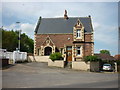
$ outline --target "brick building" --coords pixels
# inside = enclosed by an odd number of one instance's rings
[[[93,33],[93,29],[92,25],[91,16],[85,17],[68,17],[66,9],[64,15],[64,16],[60,18],[42,18],[40,17],[37,24],[35,31],[34,38],[35,36],[34,47],[34,55],[41,56],[50,55],[51,53],[60,52],[64,56],[64,60],[67,61],[74,61],[81,60],[84,56],[93,55],[94,53],[94,46]]]

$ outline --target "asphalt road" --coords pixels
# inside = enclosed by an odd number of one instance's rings
[[[106,72],[108,73],[98,73],[82,71],[77,71],[66,68],[65,69],[53,67],[48,67],[46,63],[41,63],[31,62],[33,63],[20,64],[16,64],[16,65],[2,71],[2,87],[5,88],[118,88],[118,74],[116,73]]]

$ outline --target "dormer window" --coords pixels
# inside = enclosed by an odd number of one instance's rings
[[[76,34],[78,35],[76,35],[78,39],[79,37],[80,39],[80,29],[79,31],[78,29]]]

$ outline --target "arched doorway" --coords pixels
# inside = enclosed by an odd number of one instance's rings
[[[50,47],[45,47],[44,51],[44,55],[46,55],[46,56],[51,54],[52,52],[52,48]]]

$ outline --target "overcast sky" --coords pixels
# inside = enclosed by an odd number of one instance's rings
[[[98,52],[102,49],[105,49],[110,50],[111,54],[113,55],[118,54],[118,3],[116,2],[61,2],[63,3],[59,2],[2,2],[2,10],[0,10],[0,11],[2,14],[2,24],[4,28],[8,30],[12,29],[16,30],[17,29],[22,29],[22,32],[26,33],[28,36],[34,39],[34,33],[35,27],[39,17],[42,16],[42,18],[50,18],[59,17],[63,17],[65,8],[68,12],[68,16],[71,17],[85,17],[89,15],[91,15],[92,19],[92,22],[94,30],[94,42],[95,40],[94,51],[96,53],[100,53]],[[17,21],[21,22],[19,25],[14,22],[18,22]],[[0,24],[1,26],[1,21]]]

